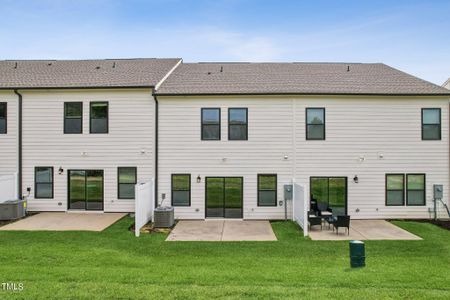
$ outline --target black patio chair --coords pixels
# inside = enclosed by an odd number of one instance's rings
[[[336,232],[338,235],[338,231],[339,227],[343,227],[347,228],[348,236],[349,234],[350,220],[350,216],[337,216],[337,217],[336,221],[332,223],[333,225],[333,232],[336,227]]]
[[[308,215],[309,229],[312,226],[320,225],[322,231],[322,219],[321,217],[309,214]]]
[[[332,215],[325,217],[325,221],[326,221],[328,225],[328,229],[330,229],[330,226],[334,224],[337,220],[337,215],[333,212],[332,211]]]
[[[320,216],[328,216],[332,215],[331,210],[326,202],[317,202],[317,206],[319,213]]]

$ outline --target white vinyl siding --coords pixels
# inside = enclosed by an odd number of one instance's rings
[[[68,170],[104,170],[104,212],[110,212],[116,211],[129,212],[134,211],[134,202],[126,199],[118,199],[118,167],[136,166],[138,171],[138,182],[149,181],[154,175],[154,115],[155,105],[150,89],[121,89],[99,90],[84,89],[86,90],[57,90],[23,91],[23,188],[25,192],[28,186],[32,189],[28,204],[29,211],[63,211],[67,209],[68,193],[67,189],[68,175]],[[35,166],[54,166],[54,199],[34,199],[34,170]],[[108,101],[109,107],[109,134],[90,134],[90,102]],[[83,134],[64,134],[64,102],[83,102]],[[65,171],[61,174],[57,174],[60,167]]]
[[[301,179],[311,176],[348,176],[348,214],[355,218],[426,218],[430,216],[428,209],[433,207],[432,196],[433,184],[444,184],[444,194],[448,196],[449,170],[449,150],[448,121],[442,122],[442,140],[430,141],[421,141],[421,110],[425,107],[441,108],[442,120],[448,120],[449,97],[332,97],[305,97],[295,100],[296,124],[295,130],[296,140],[296,178]],[[385,206],[385,177],[386,173],[426,173],[426,206]],[[307,106],[326,107],[326,140],[313,143],[304,143],[304,113]],[[352,179],[357,174],[360,183],[354,183]]]
[[[244,193],[243,215],[245,219],[284,219],[284,206],[258,207],[257,198],[257,174],[277,174],[278,182],[277,201],[283,199],[283,184],[291,182],[293,165],[292,154],[292,102],[275,99],[268,99],[234,98],[179,98],[159,97],[159,191],[158,200],[161,204],[161,194],[167,195],[162,205],[171,205],[171,174],[191,174],[192,178],[191,193],[191,205],[187,207],[175,207],[176,217],[186,219],[205,219],[205,177],[243,177]],[[212,142],[200,140],[201,125],[200,118],[201,108],[221,108],[221,140]],[[248,108],[248,140],[228,140],[228,108]],[[200,174],[201,182],[197,183],[196,179]],[[286,154],[290,159],[283,159]]]
[[[426,107],[441,108],[442,120],[448,120],[449,97],[431,97],[319,96],[277,97],[273,96],[209,97],[160,97],[159,101],[159,203],[163,194],[167,195],[163,205],[170,205],[170,174],[175,173],[190,173],[195,178],[200,175],[201,183],[193,182],[191,207],[175,207],[176,218],[201,219],[205,218],[205,176],[244,176],[244,219],[284,219],[284,206],[257,207],[257,173],[278,174],[278,201],[283,200],[283,185],[295,178],[299,184],[305,185],[309,192],[309,178],[313,176],[348,177],[348,214],[355,218],[424,218],[430,216],[427,208],[432,207],[432,184],[444,184],[444,194],[448,193],[449,171],[448,122],[442,121],[442,140],[423,142],[421,136],[421,108]],[[426,205],[394,207],[385,205],[385,173],[426,173]],[[220,106],[222,115],[221,140],[214,143],[200,140],[200,108]],[[247,107],[249,116],[248,141],[228,141],[227,111],[229,107]],[[323,107],[326,111],[326,140],[306,141],[305,116],[307,107]],[[359,183],[352,182],[355,175],[359,177]]]
[[[5,175],[11,175],[18,171],[18,162],[18,96],[12,91],[0,91],[0,101],[7,104],[7,134],[0,134],[0,176]]]

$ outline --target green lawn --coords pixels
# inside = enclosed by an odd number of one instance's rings
[[[86,232],[0,232],[0,282],[23,282],[25,291],[14,293],[0,290],[0,299],[15,298],[41,299],[54,298],[175,298],[179,299],[196,298],[283,298],[334,298],[347,299],[352,296],[361,299],[399,298],[450,299],[450,232],[430,224],[411,222],[395,222],[400,226],[424,238],[424,241],[366,241],[367,267],[360,269],[349,269],[348,242],[315,242],[304,238],[293,222],[274,222],[273,226],[279,242],[164,242],[165,234],[144,235],[140,238],[135,238],[132,233],[126,230],[133,220],[126,218],[102,233]]]

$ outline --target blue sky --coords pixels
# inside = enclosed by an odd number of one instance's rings
[[[183,57],[185,62],[208,61],[307,61],[382,62],[440,85],[450,76],[450,1],[437,0],[423,1],[408,0],[384,1],[371,0],[347,1],[303,1],[225,0],[207,1],[155,0],[151,1],[137,0],[74,0],[70,1],[58,0],[0,0],[2,15],[0,19],[0,59],[48,59],[117,58],[148,57]]]

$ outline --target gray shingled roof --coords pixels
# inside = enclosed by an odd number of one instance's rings
[[[373,94],[392,95],[450,95],[449,91],[441,87],[380,63],[367,64],[357,63],[184,63],[179,65],[171,75],[163,83],[155,93],[157,95],[205,95],[244,94],[364,94],[369,95]]]
[[[96,87],[154,87],[181,59],[109,59],[107,60],[30,60],[8,61],[0,61],[0,89],[27,88],[73,88]]]
[[[450,89],[450,77],[442,86],[445,88]]]

